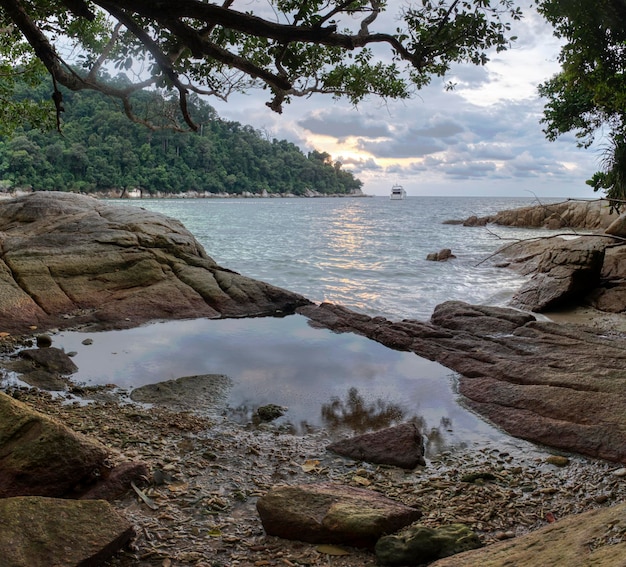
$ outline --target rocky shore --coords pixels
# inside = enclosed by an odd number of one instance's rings
[[[513,556],[519,565],[614,565],[626,552],[626,522],[623,520],[626,492],[626,377],[623,376],[626,336],[621,332],[624,276],[621,260],[624,232],[617,216],[599,228],[603,235],[507,248],[497,261],[503,265],[534,274],[517,298],[519,308],[552,313],[556,308],[571,319],[571,308],[593,310],[596,325],[558,324],[521,310],[473,306],[453,301],[437,307],[430,322],[375,319],[333,305],[315,305],[299,295],[248,279],[216,265],[179,222],[134,208],[113,207],[93,199],[68,194],[35,194],[0,203],[0,230],[2,234],[0,321],[7,367],[16,371],[11,353],[30,337],[54,328],[128,328],[156,318],[282,316],[296,311],[307,316],[312,323],[339,332],[357,332],[392,348],[412,351],[460,373],[460,392],[468,405],[516,437],[551,447],[550,452],[520,440],[512,449],[471,446],[465,451],[446,454],[412,469],[345,458],[327,450],[330,440],[323,431],[298,438],[270,424],[240,426],[219,418],[202,417],[166,403],[147,409],[111,388],[68,390],[64,396],[54,396],[36,388],[13,387],[2,397],[11,416],[3,421],[10,429],[1,436],[0,487],[5,501],[16,505],[4,513],[16,516],[15,507],[48,506],[60,497],[106,498],[112,507],[97,514],[107,518],[109,530],[100,548],[92,550],[93,537],[72,546],[85,552],[69,562],[67,553],[48,542],[46,559],[15,553],[12,537],[0,539],[0,555],[16,557],[14,565],[100,565],[135,566],[214,565],[377,565],[378,559],[372,550],[334,542],[305,543],[267,535],[257,510],[258,502],[277,487],[332,484],[380,496],[420,512],[418,521],[422,535],[430,530],[462,524],[483,547],[432,563],[435,565],[503,565]],[[81,472],[59,474],[53,456],[38,457],[42,466],[27,487],[18,488],[17,455],[28,460],[39,454],[43,437],[37,433],[50,424],[38,415],[55,417],[51,432],[61,431],[57,423],[75,432],[67,434],[94,460]],[[24,379],[62,380],[68,372],[33,353],[19,367]],[[405,533],[393,545],[413,545],[417,532]],[[72,486],[50,489],[55,474]],[[92,401],[89,404],[65,402],[75,394]],[[610,328],[599,309],[612,306]],[[49,563],[53,553],[65,553],[65,563]],[[17,454],[18,438],[26,439],[30,448]],[[54,352],[47,344],[29,350]]]

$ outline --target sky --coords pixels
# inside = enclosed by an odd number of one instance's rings
[[[435,79],[413,99],[406,101],[384,101],[371,97],[355,108],[348,101],[335,101],[328,95],[315,95],[307,99],[294,99],[279,116],[266,107],[267,93],[263,91],[233,96],[225,103],[214,99],[208,100],[222,118],[248,124],[274,138],[290,140],[306,152],[316,150],[328,153],[363,182],[363,192],[370,195],[388,195],[393,184],[402,184],[409,196],[431,195],[456,196],[463,195],[592,198],[600,196],[584,183],[597,170],[600,156],[598,148],[578,149],[573,135],[564,135],[555,142],[545,140],[540,122],[543,106],[536,86],[558,72],[559,44],[550,27],[537,15],[524,8],[525,20],[514,23],[513,33],[519,37],[509,51],[491,54],[490,62],[485,67],[457,66],[447,78],[457,84],[455,90],[446,92],[443,80]]]

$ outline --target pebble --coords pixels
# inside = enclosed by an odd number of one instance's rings
[[[622,468],[615,470],[612,472],[613,476],[615,476],[621,478],[626,477],[626,468]]]
[[[550,456],[546,458],[546,462],[555,466],[560,467],[564,467],[568,465],[569,465],[570,461],[568,457],[557,455],[550,455]]]
[[[82,344],[88,346],[93,344],[93,339],[87,338],[82,341]]]

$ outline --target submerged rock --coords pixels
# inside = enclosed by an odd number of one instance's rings
[[[257,508],[264,528],[268,535],[313,543],[333,543],[372,548],[382,535],[394,532],[418,519],[422,515],[420,511],[389,499],[376,492],[369,490],[325,483],[324,484],[275,487],[257,501]]]

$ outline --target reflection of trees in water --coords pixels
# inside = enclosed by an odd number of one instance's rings
[[[401,406],[379,399],[369,404],[358,392],[357,387],[350,387],[346,399],[332,398],[330,402],[322,405],[321,410],[322,420],[326,428],[332,431],[345,427],[357,433],[361,433],[371,430],[375,430],[390,426],[404,419],[406,412]]]

